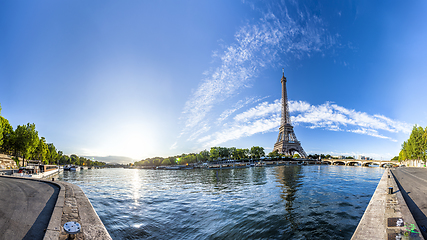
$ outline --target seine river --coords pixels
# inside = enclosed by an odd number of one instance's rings
[[[380,168],[315,165],[303,166],[290,166],[263,167],[221,170],[155,170],[133,169],[101,169],[83,170],[79,172],[64,172],[58,179],[76,184],[81,187],[91,202],[113,239],[350,239],[371,198],[384,171]]]

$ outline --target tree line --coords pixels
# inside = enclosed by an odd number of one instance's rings
[[[47,143],[45,137],[39,137],[38,132],[34,123],[28,123],[25,125],[18,125],[15,130],[14,130],[7,119],[0,115],[0,152],[9,155],[14,156],[13,158],[19,167],[20,164],[19,157],[23,158],[21,163],[25,164],[25,160],[35,160],[39,160],[46,164],[59,164],[64,165],[68,164],[92,166],[101,166],[106,164],[103,162],[93,161],[84,157],[80,157],[74,154],[70,155],[64,155],[62,151],[57,150],[53,143]],[[1,105],[0,107],[0,114],[1,112]]]
[[[233,147],[228,148],[226,147],[211,147],[210,151],[204,150],[198,153],[194,153],[184,154],[174,156],[166,157],[165,158],[161,157],[148,158],[138,161],[133,164],[136,166],[149,166],[172,165],[183,165],[204,162],[208,162],[220,160],[224,159],[241,160],[246,161],[255,159],[259,159],[266,156],[263,147],[254,146],[249,149],[247,148],[242,149]],[[300,158],[300,154],[296,153],[292,156],[278,153],[277,150],[268,153],[267,157],[273,160],[286,159],[296,158]],[[310,159],[320,159],[318,158],[326,159],[335,158],[328,154],[312,154],[307,157]],[[347,155],[346,159],[355,159],[352,157]]]
[[[427,126],[424,130],[421,126],[414,125],[410,136],[408,140],[403,142],[401,146],[401,150],[399,154],[398,159],[399,161],[412,160],[421,160],[425,162],[426,162],[427,150]]]
[[[260,158],[265,156],[264,147],[254,146],[249,149],[241,149],[233,147],[228,148],[226,147],[211,147],[210,151],[204,150],[198,153],[193,153],[177,155],[164,158],[160,157],[149,158],[138,161],[133,164],[136,166],[148,166],[171,165],[183,165],[197,163],[202,162],[215,161],[224,159],[243,160],[247,160]]]

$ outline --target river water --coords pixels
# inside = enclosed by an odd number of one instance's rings
[[[156,170],[134,169],[101,169],[83,170],[79,172],[63,172],[58,179],[76,184],[83,189],[113,239],[350,239],[372,196],[385,169],[376,167],[326,166],[313,165],[303,166],[284,166],[218,170]]]

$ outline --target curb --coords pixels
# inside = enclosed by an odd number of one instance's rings
[[[424,240],[422,234],[413,232],[412,229],[419,232],[419,228],[412,215],[404,199],[393,174],[388,168],[384,173],[355,231],[351,239],[353,240],[360,239],[417,239]],[[393,194],[388,193],[388,187],[393,187]],[[396,224],[398,220],[404,222],[401,224]]]
[[[352,240],[361,239],[373,239],[377,240],[382,239],[386,239],[386,230],[384,222],[385,205],[385,201],[387,184],[387,177],[388,175],[386,170],[381,178],[373,195],[372,196],[370,201],[351,239]]]
[[[391,171],[390,170],[391,180],[391,185],[393,189],[397,189],[400,191],[394,191],[396,194],[397,200],[400,204],[400,209],[405,222],[411,223],[415,226],[417,231],[420,231],[420,229],[407,205],[407,204],[402,194],[403,189],[399,189],[398,181],[394,175],[395,174]],[[413,238],[416,239],[420,239],[424,240],[425,238],[421,235],[423,234],[418,234],[417,238]]]
[[[60,188],[55,205],[44,236],[43,240],[59,240],[62,232],[62,217],[65,204],[65,184],[69,185],[73,189],[76,201],[78,206],[83,232],[85,239],[104,239],[108,240],[112,239],[93,207],[86,195],[80,187],[71,183],[34,178],[25,177],[7,176],[0,176],[0,177],[20,179],[34,181],[42,182],[55,185]]]
[[[20,179],[33,181],[44,182],[48,184],[52,184],[57,186],[58,188],[59,186],[59,192],[57,198],[57,200],[47,227],[43,240],[55,240],[59,239],[59,237],[61,229],[61,224],[62,212],[64,204],[65,194],[65,190],[62,184],[58,182],[42,179],[37,179],[33,178],[23,177],[8,176],[2,175],[0,177]]]

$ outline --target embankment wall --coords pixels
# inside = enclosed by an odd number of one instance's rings
[[[391,174],[389,169],[386,169],[358,225],[351,239],[353,240],[378,239],[403,239],[406,237],[410,237],[410,239],[424,239],[422,235],[420,234],[419,229],[396,183],[394,176]],[[389,187],[393,187],[393,193],[389,195]]]

